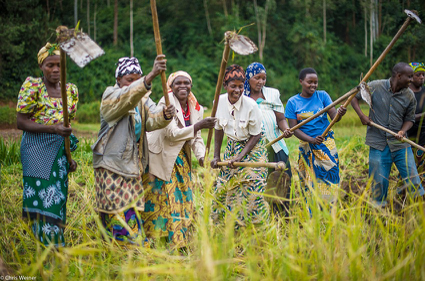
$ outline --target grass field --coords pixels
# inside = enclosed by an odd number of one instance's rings
[[[124,247],[117,245],[106,236],[94,208],[95,193],[90,146],[95,139],[82,137],[78,149],[73,155],[79,165],[77,171],[70,175],[67,227],[65,233],[67,246],[57,251],[50,247],[46,248],[36,243],[26,223],[21,219],[22,201],[22,168],[16,157],[18,153],[16,141],[0,140],[0,153],[13,149],[8,157],[15,157],[13,161],[2,163],[0,197],[0,238],[1,256],[13,276],[28,276],[43,280],[240,280],[425,280],[425,216],[423,201],[401,200],[393,191],[397,181],[397,173],[394,169],[391,175],[390,207],[380,210],[372,208],[369,202],[370,188],[367,177],[368,169],[368,149],[364,144],[365,126],[359,126],[359,122],[350,110],[346,116],[334,129],[340,158],[342,183],[341,198],[332,208],[320,201],[314,192],[306,199],[298,196],[300,188],[296,174],[298,149],[298,142],[295,137],[287,140],[294,174],[291,213],[288,218],[272,217],[267,225],[256,228],[251,227],[235,233],[232,225],[234,218],[229,215],[227,225],[219,227],[212,225],[209,219],[212,185],[217,171],[200,167],[195,162],[193,177],[196,186],[194,196],[196,216],[188,255],[171,252],[164,248],[150,249],[132,246]],[[99,124],[73,124],[74,128],[81,132],[97,131]],[[312,217],[308,211],[308,206],[312,211]],[[206,131],[202,134],[206,139]]]

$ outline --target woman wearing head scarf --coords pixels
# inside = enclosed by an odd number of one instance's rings
[[[103,94],[100,108],[101,128],[98,135],[98,139],[92,147],[96,192],[96,207],[100,214],[102,222],[108,233],[120,242],[141,243],[141,225],[139,212],[144,211],[143,185],[141,177],[147,167],[148,159],[148,153],[146,131],[151,131],[162,128],[169,124],[171,119],[174,115],[174,106],[164,107],[156,107],[155,103],[149,98],[152,80],[162,71],[166,71],[166,61],[163,54],[156,57],[152,71],[147,75],[142,77],[142,71],[137,58],[124,57],[119,60],[115,74],[116,82],[115,86],[108,87]]]
[[[192,78],[187,72],[177,71],[169,76],[167,83],[169,90],[169,100],[176,108],[177,114],[168,126],[163,129],[148,134],[149,152],[149,171],[151,175],[150,189],[146,188],[145,199],[145,210],[142,214],[146,236],[152,238],[163,238],[168,242],[171,249],[185,248],[188,238],[188,228],[192,225],[193,213],[193,198],[192,194],[193,188],[191,170],[191,151],[193,151],[200,165],[204,165],[205,146],[201,134],[201,129],[214,128],[215,118],[210,117],[203,119],[203,109],[199,104],[191,91],[192,85]],[[161,98],[159,105],[164,104],[164,98]]]
[[[415,122],[411,128],[407,132],[408,137],[423,147],[425,144],[425,124],[424,120],[425,116],[425,84],[424,86],[425,78],[425,64],[422,62],[412,62],[408,64],[412,67],[414,72],[412,81],[409,85],[409,87],[414,93],[417,104],[415,112]],[[415,157],[415,160],[419,175],[421,176],[422,185],[425,185],[425,177],[424,173],[425,169],[425,153],[422,151],[412,146],[413,153]]]
[[[272,141],[281,135],[280,131],[282,131],[286,139],[294,134],[289,129],[284,113],[284,107],[281,101],[279,90],[265,86],[267,77],[265,68],[261,63],[255,62],[247,67],[245,75],[247,76],[244,85],[244,95],[248,96],[255,100],[261,110],[263,129],[267,140]],[[270,162],[283,162],[287,165],[285,171],[289,177],[289,183],[284,184],[283,188],[289,185],[292,175],[289,157],[289,151],[283,139],[272,145],[268,151],[268,158]],[[274,203],[272,208],[276,211],[283,211],[285,207]],[[286,193],[286,197],[289,198],[289,188],[283,193]]]
[[[21,144],[21,159],[23,170],[23,216],[31,220],[32,230],[36,238],[46,246],[53,243],[56,247],[65,245],[64,236],[64,229],[66,222],[66,206],[68,191],[68,173],[76,170],[77,164],[73,159],[70,165],[66,157],[64,146],[64,137],[70,137],[72,151],[76,149],[77,138],[71,134],[72,128],[63,126],[63,109],[60,88],[60,54],[59,47],[55,44],[48,43],[38,52],[38,64],[43,73],[43,78],[27,77],[20,90],[17,105],[17,127],[24,131]],[[69,118],[73,119],[76,113],[78,98],[78,89],[73,83],[67,83],[66,88],[68,103]]]
[[[227,93],[220,96],[217,109],[215,131],[215,143],[214,158],[211,163],[211,168],[217,168],[217,164],[220,160],[220,150],[224,135],[227,135],[227,144],[224,154],[224,160],[229,161],[230,166],[221,167],[214,192],[215,199],[212,204],[212,220],[217,223],[224,218],[226,211],[234,212],[237,218],[236,227],[245,226],[249,223],[258,224],[265,222],[269,215],[269,207],[263,196],[267,175],[267,168],[234,167],[233,162],[267,162],[267,153],[264,145],[265,141],[262,132],[261,113],[255,101],[243,94],[244,89],[245,73],[242,67],[238,65],[232,65],[226,69],[223,85]]]

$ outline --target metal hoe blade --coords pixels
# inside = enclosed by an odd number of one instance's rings
[[[370,90],[368,86],[365,82],[361,82],[360,85],[360,91],[362,99],[368,104],[371,109],[372,107],[372,102]]]
[[[414,19],[420,24],[422,23],[421,19],[419,17],[415,12],[405,9],[404,11],[410,18]]]
[[[91,61],[103,55],[104,51],[86,34],[82,32],[75,33],[73,29],[60,29],[60,38],[67,38],[59,43],[61,48],[78,66],[82,68],[86,65]]]
[[[225,34],[225,38],[228,39],[230,48],[235,52],[238,54],[243,55],[248,55],[254,53],[258,50],[257,46],[247,37],[242,35],[240,35],[235,32],[231,31],[227,31]]]

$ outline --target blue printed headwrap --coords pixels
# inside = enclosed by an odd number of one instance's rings
[[[130,57],[123,57],[121,58],[120,58],[117,64],[117,66],[115,74],[115,78],[121,77],[125,75],[134,74],[138,74],[142,75],[143,73],[139,63],[138,59],[134,57],[128,58]]]
[[[412,62],[408,64],[413,68],[414,72],[414,73],[419,72],[425,72],[425,64],[420,62]]]
[[[249,65],[246,70],[246,78],[244,84],[244,95],[249,96],[250,96],[251,89],[250,87],[249,80],[254,76],[260,73],[262,73],[266,74],[266,70],[264,66],[261,63],[255,62]]]

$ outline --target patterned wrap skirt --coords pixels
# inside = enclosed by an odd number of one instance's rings
[[[425,181],[425,152],[417,148],[412,146],[412,150],[414,155],[416,166],[421,180],[421,184],[424,185]]]
[[[138,240],[142,233],[141,223],[139,218],[141,213],[144,209],[143,183],[141,178],[127,178],[103,168],[96,168],[94,171],[96,191],[96,208],[100,215],[102,223],[105,228],[108,235],[113,238],[119,243],[141,244],[142,242]],[[134,208],[128,207],[134,202]]]
[[[64,137],[53,134],[24,132],[21,143],[21,159],[23,170],[23,217],[31,220],[31,227],[35,237],[46,246],[52,243],[56,246],[65,246],[64,233],[64,229],[66,222],[66,206],[68,191],[68,178],[69,164],[67,160],[64,145]],[[77,147],[78,140],[74,135],[70,135],[71,151],[74,151]]]
[[[130,208],[125,211],[117,212],[116,214],[104,213],[100,212],[100,217],[103,225],[109,237],[113,238],[120,244],[124,245],[128,243],[131,244],[142,245],[147,246],[147,240],[141,241],[142,237],[142,230],[140,218],[140,212],[137,213],[136,209]]]
[[[227,211],[236,217],[236,229],[249,223],[254,224],[260,224],[268,221],[269,215],[269,205],[265,200],[263,195],[266,185],[266,181],[268,173],[267,168],[263,167],[259,168],[241,167],[234,169],[225,166],[221,167],[213,193],[214,197],[211,214],[213,222],[217,224],[223,221]],[[262,136],[258,143],[254,147],[242,160],[242,162],[267,162],[267,151],[265,147],[265,138]],[[236,157],[243,149],[249,140],[242,141],[238,141],[228,138],[223,160],[228,161]]]
[[[324,200],[332,202],[337,198],[338,194],[340,180],[339,171],[339,163],[338,154],[334,138],[334,132],[330,131],[326,136],[324,142],[318,145],[302,141],[300,140],[298,166],[299,164],[299,175],[302,186],[304,186],[306,191],[308,191],[308,186],[315,188]]]
[[[148,238],[160,238],[165,237],[168,242],[171,249],[175,249],[185,247],[188,241],[188,232],[193,220],[193,186],[191,176],[191,170],[189,164],[189,159],[183,147],[178,155],[173,168],[170,181],[165,181],[155,177],[151,177],[148,187],[145,184],[145,209],[142,216],[144,231]],[[142,177],[146,178],[150,176],[146,174]]]

